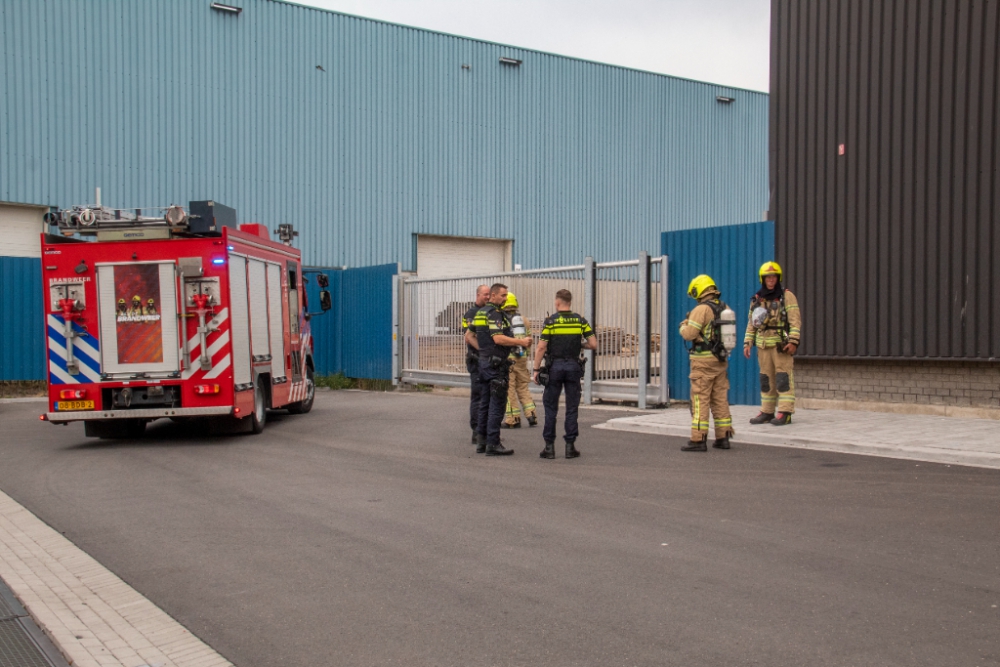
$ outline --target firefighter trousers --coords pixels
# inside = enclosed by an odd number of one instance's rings
[[[729,382],[727,372],[727,363],[712,357],[690,358],[691,404],[692,421],[691,426],[691,441],[702,442],[708,439],[709,420],[710,412],[714,422],[716,440],[733,435],[732,420],[728,399]]]
[[[757,348],[760,371],[761,411],[768,414],[778,412],[792,414],[795,408],[794,378],[793,371],[794,359],[791,355],[781,352],[775,347]]]
[[[519,421],[522,409],[526,416],[534,416],[536,408],[529,390],[530,377],[527,367],[527,356],[517,357],[510,371],[509,385],[505,423],[512,424]]]

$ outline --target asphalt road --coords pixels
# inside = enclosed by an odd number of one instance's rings
[[[515,457],[486,459],[468,445],[465,399],[435,395],[334,392],[319,394],[312,415],[274,415],[264,435],[207,438],[178,424],[153,425],[144,440],[131,444],[84,439],[81,426],[58,427],[36,420],[41,404],[0,405],[0,488],[80,546],[240,667],[355,665],[458,666],[869,666],[977,666],[1000,665],[1000,471],[737,444],[729,452],[681,453],[680,440],[588,428],[621,413],[584,409],[580,460],[539,460],[540,429],[505,432]]]

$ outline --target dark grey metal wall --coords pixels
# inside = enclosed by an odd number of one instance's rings
[[[1000,214],[998,99],[1000,17],[999,0],[772,0],[772,21],[770,134],[771,210],[776,223],[776,251],[787,272],[786,284],[800,297],[805,318],[803,355],[815,357],[941,358],[984,359],[1000,358]]]

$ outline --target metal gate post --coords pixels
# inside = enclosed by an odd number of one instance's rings
[[[661,335],[659,356],[660,360],[660,404],[669,406],[669,384],[668,380],[669,352],[668,340],[670,323],[668,310],[669,302],[669,279],[668,275],[669,263],[669,256],[662,255],[660,265],[660,285],[661,299],[660,310],[661,318],[660,327]]]
[[[641,251],[639,255],[637,295],[638,301],[638,320],[637,324],[638,346],[638,370],[637,385],[638,407],[644,410],[647,406],[646,391],[650,376],[650,344],[651,340],[650,313],[650,266],[649,257],[647,251]]]
[[[402,280],[400,273],[400,267],[398,263],[396,265],[396,274],[392,279],[392,386],[398,386],[401,375],[400,352],[399,344],[400,322],[400,303]]]
[[[596,337],[597,325],[595,321],[596,311],[596,267],[593,257],[587,256],[584,262],[584,279],[585,283],[584,294],[584,316],[594,330]],[[597,356],[594,351],[587,350],[584,355],[588,362],[584,375],[583,402],[588,405],[593,403],[593,380],[596,374],[596,368]]]

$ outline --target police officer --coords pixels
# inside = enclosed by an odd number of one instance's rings
[[[734,434],[728,399],[727,352],[721,345],[721,333],[716,323],[720,315],[727,307],[719,298],[721,294],[712,278],[706,275],[699,275],[690,282],[687,295],[698,301],[698,305],[687,315],[680,327],[680,334],[685,341],[693,342],[689,353],[690,367],[692,421],[690,442],[681,448],[682,451],[706,452],[710,411],[714,419],[715,433],[714,449],[730,449],[730,437]]]
[[[581,380],[583,376],[583,364],[580,359],[581,349],[597,349],[597,340],[593,330],[584,317],[572,311],[572,293],[568,290],[562,289],[556,293],[555,302],[556,314],[545,319],[538,347],[535,352],[533,378],[536,383],[540,384],[541,361],[545,357],[548,376],[543,395],[543,403],[545,410],[545,422],[543,430],[544,448],[540,454],[540,458],[555,459],[554,445],[560,395],[565,387],[566,394],[565,441],[565,458],[577,458],[581,454],[574,446],[579,433],[578,422],[578,410],[581,393]]]
[[[800,343],[801,316],[797,299],[792,292],[781,287],[782,269],[775,261],[764,262],[759,271],[761,288],[754,296],[751,301],[744,345],[744,356],[749,359],[752,347],[756,345],[760,370],[761,412],[750,420],[751,424],[769,423],[779,426],[791,423],[795,400],[793,367],[795,354]]]
[[[503,428],[521,428],[521,414],[522,408],[530,426],[537,426],[536,408],[529,390],[529,375],[527,367],[527,350],[519,346],[514,348],[511,354],[510,384],[508,395],[506,416],[502,424]],[[510,322],[515,336],[525,336],[531,339],[531,332],[527,323],[518,311],[518,303],[514,292],[508,292],[507,299],[502,308]]]
[[[466,333],[466,341],[479,350],[479,371],[481,398],[477,424],[477,453],[484,453],[488,456],[512,455],[514,450],[506,449],[500,442],[500,426],[504,416],[509,385],[509,355],[512,347],[517,346],[527,347],[532,343],[529,337],[517,338],[513,337],[509,321],[500,308],[506,300],[508,291],[505,285],[497,283],[491,286],[488,303],[476,313],[472,326]]]
[[[477,425],[481,395],[479,376],[479,350],[467,341],[466,367],[470,377],[470,426],[472,431],[471,444],[477,444]],[[464,314],[461,321],[462,330],[464,335],[469,330],[473,323],[477,312],[486,305],[491,290],[488,285],[479,285],[476,290],[475,302]]]

